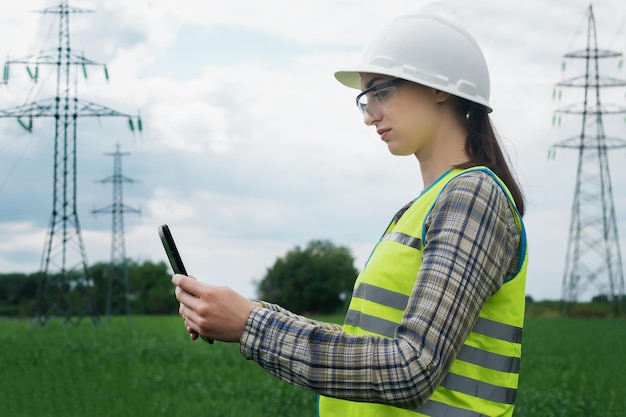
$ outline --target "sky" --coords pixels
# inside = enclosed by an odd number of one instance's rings
[[[531,257],[526,292],[535,299],[560,299],[577,160],[576,152],[558,149],[555,158],[547,158],[551,145],[580,132],[580,117],[566,116],[558,126],[553,125],[553,113],[559,106],[583,100],[580,89],[566,89],[559,101],[553,99],[554,84],[580,73],[580,65],[568,64],[563,71],[563,54],[584,46],[589,1],[547,1],[449,0],[435,5],[424,1],[324,0],[219,1],[75,0],[69,5],[94,11],[71,15],[71,49],[98,63],[106,64],[109,80],[101,67],[89,67],[86,79],[81,73],[77,80],[78,98],[98,103],[124,114],[142,117],[143,132],[130,132],[126,118],[79,119],[78,146],[78,213],[89,264],[109,261],[111,254],[111,215],[91,213],[112,203],[112,186],[98,182],[112,175],[115,146],[130,154],[122,158],[123,174],[137,182],[124,184],[124,204],[142,212],[124,216],[126,256],[138,262],[167,260],[157,235],[158,224],[169,224],[188,271],[204,282],[229,286],[249,297],[256,297],[255,285],[278,258],[316,238],[351,248],[357,270],[361,268],[394,213],[424,189],[415,157],[392,157],[372,127],[365,126],[353,100],[358,91],[344,87],[334,79],[334,72],[356,62],[369,41],[393,18],[431,6],[462,24],[480,44],[490,69],[492,118],[527,197],[526,226]],[[39,271],[51,211],[54,123],[49,119],[36,119],[30,134],[12,118],[0,118],[0,273]],[[58,22],[53,15],[31,12],[59,5],[59,0],[0,1],[0,57],[10,60],[58,47]],[[11,65],[8,83],[0,86],[0,111],[32,101],[55,97],[55,69],[42,67],[34,84],[23,66]],[[626,13],[611,0],[593,1],[600,47],[626,52]],[[622,248],[626,241],[626,149],[610,152],[614,197]],[[626,138],[624,115],[603,120],[608,135]],[[625,106],[624,89],[612,89],[602,100]],[[615,61],[606,74],[626,78]]]

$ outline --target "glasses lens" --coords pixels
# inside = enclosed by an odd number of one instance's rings
[[[364,113],[366,111],[368,102],[368,98],[367,95],[359,95],[357,98],[357,107],[358,107],[360,111]]]
[[[364,91],[357,96],[356,102],[357,106],[362,113],[367,112],[370,116],[375,117],[379,116],[381,106],[388,106],[390,103],[390,99],[396,90],[394,83],[397,80],[391,80],[391,81],[383,83],[377,86],[372,87]]]

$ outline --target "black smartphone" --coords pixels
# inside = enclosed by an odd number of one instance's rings
[[[179,274],[188,275],[185,268],[172,236],[168,225],[164,224],[164,225],[159,226],[158,230],[159,236],[161,240],[167,256],[174,273]]]
[[[168,225],[165,224],[158,227],[158,233],[161,240],[167,256],[174,273],[177,274],[188,275],[185,268],[175,243],[171,233]],[[203,336],[200,337],[207,343],[213,344],[215,342],[211,339],[208,339]]]

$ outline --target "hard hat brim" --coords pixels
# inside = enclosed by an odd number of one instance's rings
[[[381,67],[377,65],[360,65],[335,72],[335,78],[342,84],[350,88],[361,89],[361,73],[367,73],[378,74],[402,79],[422,85],[443,91],[470,101],[485,107],[490,114],[493,110],[488,101],[483,98],[474,95],[464,94],[456,89],[452,91],[445,86],[434,82],[429,82],[422,80],[417,80],[405,73],[391,69],[388,71],[381,71]]]

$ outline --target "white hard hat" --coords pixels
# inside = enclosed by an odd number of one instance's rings
[[[370,73],[386,75],[407,80],[440,90],[463,98],[486,107],[489,112],[493,111],[489,105],[490,83],[488,68],[482,51],[472,36],[465,30],[450,20],[428,13],[421,13],[413,15],[403,16],[396,19],[379,34],[365,51],[360,63],[335,73],[336,79],[348,87],[361,89],[360,73]]]

